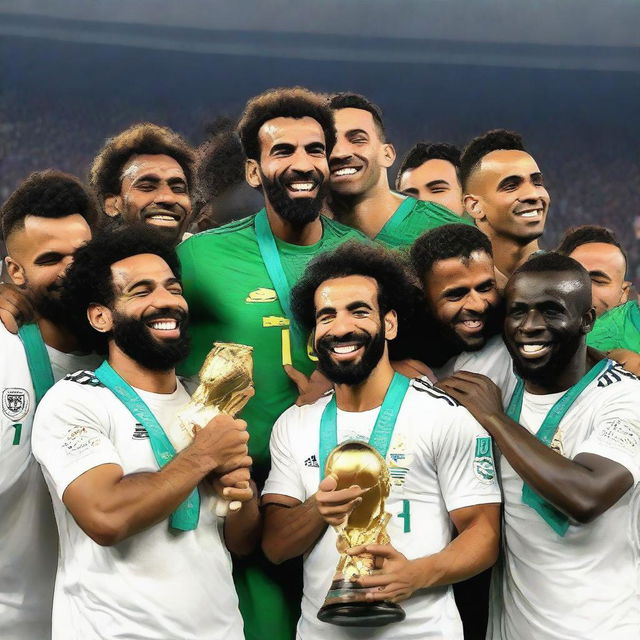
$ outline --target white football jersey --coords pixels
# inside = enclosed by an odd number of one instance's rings
[[[171,530],[167,519],[110,547],[100,546],[82,531],[61,500],[67,486],[86,471],[103,464],[117,464],[128,474],[159,471],[146,430],[112,392],[100,384],[90,371],[80,371],[57,383],[40,403],[34,423],[33,450],[43,469],[53,500],[60,538],[60,555],[53,614],[53,640],[107,640],[125,638],[129,640],[242,640],[243,626],[231,573],[231,560],[223,539],[223,519],[216,517],[213,508],[214,497],[201,490],[200,524],[192,531]],[[157,394],[136,390],[163,426],[175,419],[176,412],[188,402],[190,396],[179,382],[173,394]]]
[[[452,539],[452,527],[449,512],[476,504],[497,503],[501,500],[491,453],[491,438],[467,411],[448,396],[421,380],[412,380],[398,415],[387,459],[393,486],[385,507],[391,518],[387,528],[393,546],[411,560],[441,551]],[[450,585],[417,592],[401,604],[406,613],[405,621],[378,628],[343,628],[320,622],[316,617],[330,587],[339,557],[334,529],[328,528],[322,537],[304,558],[304,587],[301,618],[296,632],[301,640],[384,639],[462,639],[462,627]],[[330,398],[328,394],[310,406],[292,406],[278,419],[272,433],[270,445],[272,468],[262,494],[280,494],[304,501],[316,492],[320,481],[319,458],[319,426],[323,411]],[[353,439],[368,440],[379,409],[361,412],[337,411],[338,442]]]
[[[494,571],[488,639],[497,640],[628,640],[640,638],[640,430],[640,380],[611,361],[606,369],[582,392],[561,421],[554,443],[570,459],[581,453],[591,453],[613,460],[628,469],[634,480],[634,486],[610,508],[589,524],[571,524],[565,536],[558,535],[535,510],[522,502],[523,482],[503,455],[498,459],[504,496],[504,521],[503,544],[505,552],[500,571]],[[525,392],[520,423],[532,433],[537,432],[549,410],[563,394],[535,395]]]

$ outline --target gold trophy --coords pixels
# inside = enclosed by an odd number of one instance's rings
[[[181,450],[190,444],[194,436],[193,432],[194,426],[204,427],[212,418],[221,413],[235,416],[254,394],[252,373],[253,373],[252,347],[240,344],[216,342],[206,358],[199,372],[199,383],[189,403],[178,412],[177,428],[167,434],[177,450]],[[226,516],[229,510],[236,511],[240,509],[241,501],[230,502],[218,497],[216,503],[216,514],[222,517]]]
[[[338,445],[328,456],[325,475],[333,475],[337,480],[336,491],[355,485],[369,490],[362,495],[362,501],[351,513],[345,522],[335,528],[338,535],[337,546],[340,556],[335,575],[325,601],[317,616],[321,621],[341,626],[367,626],[376,627],[404,620],[406,614],[399,605],[388,601],[370,602],[365,599],[367,590],[352,580],[359,577],[373,574],[375,570],[375,560],[372,554],[364,553],[351,557],[345,553],[347,548],[370,544],[386,544],[391,541],[385,528],[391,516],[385,510],[385,501],[390,491],[390,475],[385,461],[375,448],[364,442],[352,440]]]

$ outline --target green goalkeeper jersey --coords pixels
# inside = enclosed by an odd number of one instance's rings
[[[253,346],[255,394],[242,412],[242,418],[247,421],[250,435],[249,450],[259,480],[263,480],[269,469],[269,443],[272,426],[280,414],[296,401],[297,389],[282,367],[287,359],[287,346],[291,343],[291,362],[296,369],[308,375],[315,369],[315,360],[302,341],[292,341],[289,326],[260,253],[254,223],[256,215],[192,236],[177,248],[181,264],[184,294],[189,306],[192,345],[190,355],[180,368],[180,374],[189,376],[197,373],[214,341],[239,343]],[[290,286],[295,284],[313,257],[350,239],[365,239],[358,231],[322,216],[323,234],[319,242],[310,246],[291,245],[275,238],[283,269]]]
[[[390,248],[407,248],[420,236],[427,231],[446,224],[468,224],[473,225],[473,221],[467,216],[462,217],[458,216],[445,207],[434,202],[417,200],[407,196],[373,240]]]
[[[593,330],[587,334],[586,340],[588,345],[603,351],[608,351],[621,348],[640,353],[640,309],[636,300],[631,300],[625,304],[612,308],[596,320]]]

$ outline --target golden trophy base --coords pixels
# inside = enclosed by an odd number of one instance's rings
[[[341,579],[333,581],[325,603],[316,616],[323,622],[339,626],[352,627],[379,627],[404,620],[406,615],[403,609],[397,604],[388,601],[376,602],[369,602],[363,600],[366,589],[348,580]]]

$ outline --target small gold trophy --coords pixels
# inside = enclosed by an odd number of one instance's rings
[[[194,426],[204,427],[212,418],[221,413],[235,416],[254,394],[252,373],[253,373],[252,347],[240,344],[216,342],[207,356],[199,372],[199,385],[194,392],[190,401],[178,414],[178,428],[168,435],[177,450],[181,450],[190,444],[194,437],[193,430]],[[231,502],[218,498],[216,502],[216,515],[223,517],[227,515],[228,510],[237,511],[241,506],[241,502]]]
[[[329,455],[326,465],[326,475],[332,475],[337,478],[337,491],[355,485],[368,490],[362,497],[362,502],[351,512],[345,523],[335,528],[338,534],[337,547],[340,557],[335,574],[324,604],[318,613],[318,620],[336,625],[360,627],[367,626],[376,627],[404,620],[406,614],[399,605],[388,601],[370,602],[365,600],[366,590],[351,579],[373,574],[375,569],[374,555],[366,553],[351,557],[345,553],[347,548],[370,544],[386,544],[391,541],[385,529],[391,515],[385,511],[385,501],[390,491],[390,475],[385,461],[375,448],[364,442],[351,440],[338,445]]]

